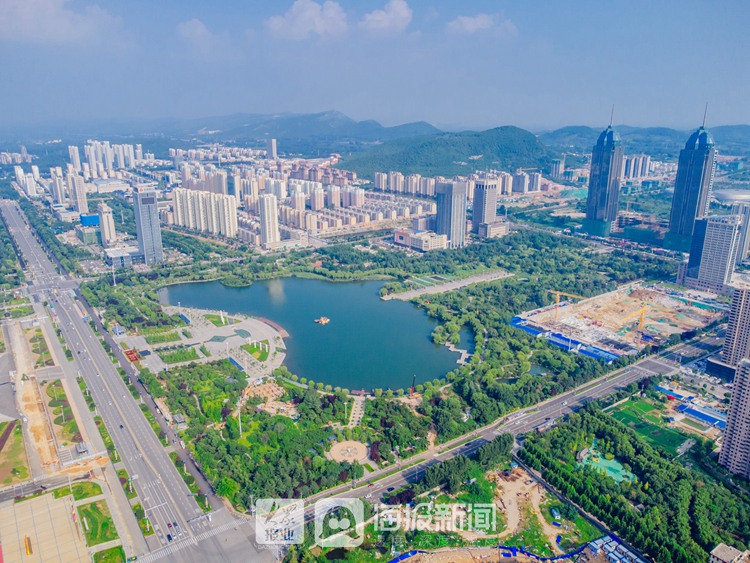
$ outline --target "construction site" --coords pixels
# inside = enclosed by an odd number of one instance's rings
[[[636,355],[647,346],[661,345],[669,340],[670,336],[702,328],[723,317],[725,310],[724,305],[697,293],[658,284],[648,286],[642,282],[635,282],[623,286],[614,291],[589,298],[558,291],[551,291],[556,301],[551,305],[523,313],[513,318],[510,324],[533,335],[547,338],[551,343],[568,350],[610,362],[624,355]]]

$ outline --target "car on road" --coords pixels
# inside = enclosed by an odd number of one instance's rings
[[[120,429],[123,429],[124,427],[121,423],[119,426]]]
[[[167,524],[168,528],[172,528],[172,526],[173,526],[171,522],[168,522]]]
[[[568,401],[567,400],[562,403],[563,406],[568,405]]]
[[[369,500],[370,499],[374,496],[370,493],[368,493],[364,498]]]
[[[173,538],[172,538],[171,534],[167,534],[167,539],[170,543],[171,542]]]
[[[387,492],[391,492],[395,490],[395,488],[393,487],[388,487],[387,490]]]

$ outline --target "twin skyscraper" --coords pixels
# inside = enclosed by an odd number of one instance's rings
[[[672,250],[689,251],[696,221],[707,216],[715,169],[716,151],[711,134],[702,126],[690,136],[680,153],[670,216],[669,228],[664,240],[664,247]],[[588,196],[583,229],[591,235],[607,237],[618,215],[620,180],[624,155],[621,139],[611,124],[600,135],[592,151]]]

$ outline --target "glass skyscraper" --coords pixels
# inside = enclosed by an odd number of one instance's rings
[[[664,246],[669,249],[685,251],[689,250],[696,220],[703,218],[707,215],[715,168],[716,152],[711,134],[702,126],[689,137],[684,149],[680,153],[670,216],[669,230],[665,237]]]
[[[436,187],[437,210],[436,227],[436,233],[447,235],[450,249],[465,246],[467,206],[467,196],[468,188],[466,182],[453,181],[447,182],[437,182]]]
[[[586,218],[583,225],[584,230],[590,234],[598,236],[609,236],[612,224],[617,219],[620,184],[620,177],[624,155],[620,137],[610,124],[600,135],[592,150],[592,156],[586,212]]]
[[[138,246],[146,264],[158,263],[164,261],[156,191],[149,189],[141,188],[134,190],[133,197]]]

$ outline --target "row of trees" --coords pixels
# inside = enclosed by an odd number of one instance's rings
[[[528,436],[521,454],[524,460],[542,473],[544,477],[563,494],[600,519],[620,535],[662,563],[707,561],[710,550],[720,541],[743,549],[750,538],[750,500],[744,493],[728,489],[708,476],[669,460],[630,429],[599,410],[597,404],[590,404],[579,413],[570,415],[566,423],[544,433]],[[637,482],[624,481],[620,483],[588,466],[578,466],[575,453],[591,445],[594,438],[619,461],[629,467],[637,478]]]

